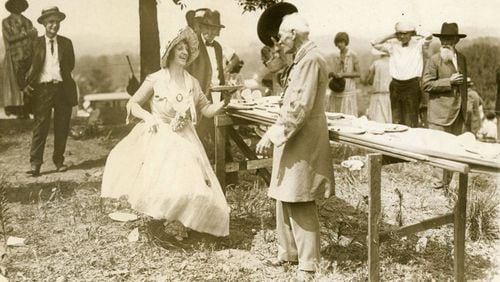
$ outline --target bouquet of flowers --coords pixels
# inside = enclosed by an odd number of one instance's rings
[[[188,124],[189,120],[185,112],[183,113],[177,113],[173,120],[172,120],[171,125],[173,132],[178,131],[185,127]]]

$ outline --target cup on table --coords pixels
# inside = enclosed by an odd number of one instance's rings
[[[221,92],[216,92],[212,91],[211,94],[212,100],[215,104],[215,102],[220,102],[221,100]]]

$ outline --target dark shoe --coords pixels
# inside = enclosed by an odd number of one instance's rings
[[[296,265],[299,263],[296,261],[288,261],[276,259],[272,260],[266,260],[264,264],[268,266],[276,267],[286,265]]]
[[[437,190],[439,189],[443,189],[444,187],[443,182],[438,180],[436,180],[432,182],[431,185],[432,188]]]
[[[29,174],[34,177],[36,177],[40,175],[40,166],[38,165],[32,165],[30,170],[26,172],[28,173],[26,174]]]
[[[56,165],[57,171],[58,172],[64,172],[68,170],[68,167],[66,165],[62,164],[63,165]]]

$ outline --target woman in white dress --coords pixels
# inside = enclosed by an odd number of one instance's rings
[[[198,81],[183,69],[198,56],[198,42],[195,32],[187,27],[181,31],[168,45],[162,59],[162,69],[148,76],[141,86],[127,104],[128,113],[143,120],[109,153],[104,172],[101,197],[118,198],[125,196],[133,209],[157,219],[164,219],[170,221],[178,221],[188,228],[217,236],[227,236],[229,232],[229,217],[230,209],[194,127],[199,114],[208,117],[212,117],[223,109],[230,100],[226,96],[224,101],[211,104],[202,92]],[[151,107],[151,113],[145,110],[140,106],[146,103]]]
[[[366,81],[373,86],[372,94],[371,92],[369,106],[367,110],[368,119],[383,123],[392,123],[392,115],[390,99],[389,86],[392,78],[389,72],[389,54],[372,48],[372,55],[380,57],[371,64]]]

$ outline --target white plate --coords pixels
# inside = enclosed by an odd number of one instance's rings
[[[130,213],[120,212],[114,212],[109,214],[109,217],[115,221],[126,222],[134,221],[138,219],[138,216],[134,214]]]
[[[331,131],[340,132],[340,133],[357,134],[362,134],[366,132],[365,130],[360,128],[348,126],[338,126],[334,125],[336,126],[330,126],[327,128]]]
[[[399,124],[384,124],[384,131],[387,132],[401,132],[406,131],[410,128],[408,126]]]

